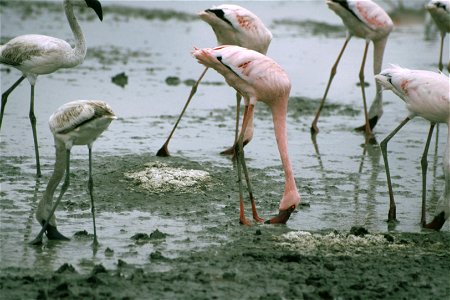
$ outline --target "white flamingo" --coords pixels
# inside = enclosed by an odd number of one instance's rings
[[[364,70],[367,53],[370,41],[374,43],[374,66],[373,64],[374,74],[378,74],[381,70],[384,52],[388,37],[393,28],[393,22],[387,13],[378,5],[370,0],[327,0],[326,2],[329,8],[335,12],[342,20],[347,29],[347,37],[335,63],[332,68],[326,89],[315,117],[311,126],[311,131],[313,135],[317,134],[319,131],[317,124],[320,114],[325,102],[332,81],[336,73],[339,62],[350,39],[354,36],[361,38],[365,40],[365,47],[362,61],[359,73],[359,77],[364,108],[365,123],[366,124],[356,129],[365,131],[367,135],[371,135],[371,131],[375,126],[383,113],[381,87],[376,82],[376,89],[375,98],[368,113],[367,108],[365,92]]]
[[[441,72],[443,69],[443,61],[442,63],[444,39],[447,33],[450,32],[450,0],[431,0],[426,6],[426,8],[429,12],[432,18],[436,24],[441,34],[440,54],[438,67]],[[446,69],[450,72],[450,61]]]
[[[272,38],[272,34],[258,17],[247,9],[237,5],[224,4],[207,9],[199,13],[200,18],[211,26],[216,36],[219,45],[237,45],[266,54]],[[168,146],[171,138],[192,98],[196,92],[199,84],[209,67],[206,67],[192,88],[187,101],[181,113],[168,137],[163,145],[157,152],[157,156],[170,156]],[[236,126],[234,143],[236,143],[238,132],[241,95],[236,93],[237,108],[236,113]],[[248,143],[252,138],[253,134],[253,116],[245,133],[244,141],[244,145]],[[234,145],[220,153],[225,154],[230,154],[234,153]]]
[[[421,222],[424,227],[436,230],[440,229],[448,218],[450,214],[450,101],[450,86],[449,77],[441,73],[419,70],[411,70],[396,66],[383,70],[380,74],[375,76],[376,80],[385,88],[391,90],[405,102],[409,111],[409,115],[401,122],[399,126],[380,143],[385,165],[390,201],[388,221],[396,221],[396,208],[391,181],[387,155],[387,143],[407,122],[416,116],[423,117],[430,122],[430,128],[424,152],[421,160],[422,172],[422,203]],[[447,138],[447,145],[444,154],[443,165],[445,180],[444,190],[436,209],[436,213],[432,222],[427,225],[425,216],[426,200],[426,186],[427,154],[434,126],[438,123],[443,123],[447,124],[449,132]]]
[[[22,72],[22,76],[7,90],[2,94],[0,118],[0,130],[8,96],[26,77],[31,85],[31,94],[29,114],[33,135],[35,151],[37,171],[37,176],[41,177],[38,142],[36,128],[36,118],[34,112],[34,89],[38,75],[40,75],[52,73],[61,68],[72,68],[82,63],[86,54],[86,45],[84,37],[73,11],[73,5],[77,5],[84,4],[91,8],[97,13],[98,17],[102,20],[102,8],[99,0],[64,0],[64,9],[69,24],[75,38],[75,46],[73,49],[70,44],[63,40],[49,36],[33,34],[19,36],[0,46],[0,63],[13,67]]]
[[[73,145],[87,145],[89,152],[89,176],[88,185],[91,201],[91,210],[93,219],[94,235],[94,244],[98,244],[96,234],[92,171],[92,146],[94,142],[116,117],[109,105],[102,101],[90,100],[80,100],[67,103],[60,107],[56,112],[52,114],[49,120],[50,129],[54,136],[56,153],[56,157],[54,171],[50,179],[43,197],[39,203],[36,215],[36,220],[43,226],[37,237],[30,243],[35,244],[41,243],[44,231],[49,239],[56,240],[69,240],[57,230],[54,213],[62,197],[68,188],[70,181],[70,152]],[[56,202],[52,206],[54,193],[62,178],[65,172],[66,174],[65,179]]]

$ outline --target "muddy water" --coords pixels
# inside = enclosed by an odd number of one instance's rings
[[[197,79],[203,69],[189,54],[193,46],[206,47],[216,45],[211,29],[196,17],[196,12],[213,5],[208,2],[111,2],[104,3],[104,21],[100,22],[87,10],[77,12],[88,44],[86,61],[79,67],[39,77],[36,89],[36,112],[43,178],[36,182],[32,137],[28,119],[29,85],[23,82],[9,98],[1,134],[1,268],[16,274],[16,268],[52,271],[67,262],[82,274],[89,273],[98,263],[111,270],[126,265],[145,268],[146,272],[175,272],[179,268],[201,271],[203,263],[215,261],[221,267],[237,252],[246,248],[259,228],[263,246],[273,250],[263,259],[274,267],[285,258],[273,255],[284,249],[278,237],[289,231],[318,231],[329,229],[348,232],[352,226],[363,226],[371,232],[399,234],[399,238],[416,245],[407,234],[412,233],[441,245],[448,245],[450,228],[447,223],[440,234],[422,232],[419,224],[421,185],[420,158],[428,130],[427,122],[419,119],[412,121],[389,144],[391,169],[397,203],[398,225],[389,229],[386,222],[388,197],[383,163],[378,144],[364,146],[364,137],[351,129],[363,123],[358,74],[364,41],[352,39],[341,62],[329,96],[330,107],[322,114],[316,149],[311,141],[309,127],[328,78],[329,71],[346,36],[340,20],[320,1],[237,3],[257,13],[275,35],[268,54],[283,66],[293,81],[288,119],[289,151],[304,206],[292,216],[286,227],[260,226],[250,229],[238,226],[238,198],[235,172],[231,160],[218,154],[233,140],[234,93],[215,72],[208,72],[169,147],[174,158],[161,159],[154,156],[169,132],[190,90],[186,81]],[[57,211],[60,230],[73,239],[67,243],[45,243],[41,248],[26,245],[40,230],[32,215],[52,172],[54,157],[53,139],[47,125],[48,116],[61,104],[76,99],[102,99],[109,103],[119,117],[94,145],[94,174],[97,211],[97,232],[102,246],[94,254],[91,247],[92,229],[88,194],[86,190],[87,168],[87,148],[73,148],[71,185]],[[276,211],[283,189],[283,174],[277,150],[269,110],[262,104],[257,106],[254,139],[245,149],[260,214],[267,217]],[[428,26],[422,12],[396,12],[396,27],[388,42],[384,62],[419,69],[437,69],[439,39],[435,29]],[[42,33],[73,41],[59,3],[2,2],[1,42],[23,33]],[[182,170],[198,170],[208,172],[210,179],[184,191],[176,188],[150,190],[124,174],[143,171],[146,164],[165,165]],[[442,156],[445,145],[447,128],[441,125],[437,140],[433,139],[429,156],[427,217],[431,218],[443,187]],[[384,92],[385,114],[374,131],[378,143],[408,114],[403,103],[390,92]],[[20,75],[17,70],[1,67],[1,91],[6,90]],[[239,291],[239,271],[230,271],[223,275],[232,291]],[[371,67],[369,62],[366,67],[367,96],[371,103],[375,92]],[[123,71],[129,78],[124,87],[112,83],[111,78]],[[180,84],[166,84],[167,77],[179,77]],[[320,296],[320,288],[308,286],[307,292]],[[228,294],[206,293],[204,297],[223,296]],[[425,248],[424,253],[432,255],[439,253]],[[171,293],[161,292],[160,296],[170,297]],[[448,62],[448,42],[444,50]],[[292,245],[289,251],[302,251]],[[203,260],[194,253],[205,253]],[[329,290],[330,295],[340,295],[334,290]],[[191,266],[185,263],[190,259],[195,263]],[[36,282],[46,279],[36,275]],[[436,259],[435,265],[446,267]],[[83,295],[72,290],[72,296]],[[437,294],[446,293],[439,288]]]

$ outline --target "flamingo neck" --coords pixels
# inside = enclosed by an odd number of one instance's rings
[[[383,58],[384,56],[384,52],[388,38],[386,37],[381,39],[373,41],[374,47],[374,56],[373,67],[374,75],[376,75],[380,73],[382,69]],[[377,81],[376,83],[376,89],[377,93],[382,91],[381,90],[381,86]]]
[[[287,99],[284,101],[286,105],[272,107],[272,112],[275,134],[277,144],[284,171],[285,177],[285,188],[284,192],[283,197],[280,202],[280,209],[286,209],[293,205],[297,205],[300,201],[300,196],[298,192],[292,167],[289,157],[288,152],[288,142],[286,125],[287,103]]]
[[[373,67],[374,75],[380,74],[382,67],[383,59],[385,47],[387,42],[387,37],[381,39],[373,41],[374,46]],[[372,118],[376,116],[380,118],[383,112],[382,95],[382,85],[375,80],[375,84],[376,88],[374,99],[371,105],[369,112],[369,118]]]
[[[73,67],[83,62],[87,50],[86,46],[85,39],[80,26],[78,23],[73,11],[73,6],[70,0],[64,0],[64,7],[66,16],[71,29],[75,39],[75,46],[73,54],[71,58],[71,63]]]
[[[56,156],[54,168],[54,171],[48,183],[42,199],[39,203],[38,208],[36,213],[36,217],[39,222],[43,220],[47,220],[47,217],[52,207],[53,199],[54,194],[56,190],[64,175],[66,166],[66,148],[64,143],[60,142],[55,139],[55,148]],[[54,214],[50,220],[50,225],[56,226]]]

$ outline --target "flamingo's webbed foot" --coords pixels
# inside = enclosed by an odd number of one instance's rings
[[[280,209],[278,215],[274,217],[269,220],[265,221],[266,224],[286,224],[289,219],[291,214],[292,214],[296,207],[294,204],[287,209],[283,210]]]
[[[156,156],[161,157],[169,157],[170,155],[167,145],[168,144],[164,144],[158,151],[156,154]]]
[[[58,231],[56,226],[49,225],[47,226],[46,235],[49,240],[54,240],[69,241],[70,239],[65,236]]]
[[[374,127],[375,127],[377,123],[379,118],[378,116],[375,116],[369,119],[369,126],[372,131]],[[356,128],[354,129],[357,131],[361,131],[359,132],[366,131],[366,126],[365,124]]]
[[[433,220],[429,223],[422,226],[425,228],[430,229],[438,231],[441,229],[445,222],[446,221],[445,217],[445,213],[443,210],[442,212],[435,216]]]

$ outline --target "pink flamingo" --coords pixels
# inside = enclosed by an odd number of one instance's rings
[[[370,135],[372,130],[375,126],[383,113],[381,87],[376,82],[376,89],[375,98],[368,113],[366,101],[364,77],[364,70],[367,53],[370,41],[374,43],[374,74],[378,74],[381,70],[384,51],[389,34],[393,28],[393,22],[386,12],[379,6],[371,0],[326,0],[328,7],[341,17],[347,29],[347,37],[335,63],[332,68],[327,86],[319,107],[311,126],[311,131],[313,135],[317,134],[319,131],[317,124],[320,114],[325,102],[332,81],[336,73],[338,64],[351,37],[354,36],[365,39],[365,48],[359,74],[360,86],[361,86],[364,109],[365,124],[356,130],[364,130],[366,135]]]
[[[224,4],[207,9],[199,13],[200,18],[211,26],[216,36],[219,45],[236,45],[255,50],[261,53],[266,54],[272,38],[272,34],[255,14],[244,8],[237,5]],[[209,67],[206,67],[192,88],[187,101],[181,113],[168,137],[163,145],[157,152],[157,156],[170,156],[168,149],[168,144],[192,98],[196,92],[199,84]],[[237,105],[236,110],[236,128],[235,132],[234,145],[236,145],[239,123],[239,114],[240,108],[241,96],[237,91],[236,96]],[[249,124],[245,132],[244,145],[248,143],[252,139],[253,133],[253,117],[249,120]],[[235,146],[233,146],[221,152],[221,154],[233,154]]]
[[[199,63],[212,68],[224,76],[227,83],[234,88],[244,97],[245,105],[244,115],[236,149],[238,164],[238,172],[240,203],[240,222],[246,225],[250,224],[244,215],[243,192],[241,170],[241,165],[247,182],[252,211],[253,219],[260,223],[264,220],[258,216],[245,161],[243,146],[244,133],[254,113],[254,107],[257,101],[265,102],[270,108],[272,113],[276,139],[285,175],[285,189],[279,204],[279,214],[265,223],[286,223],[292,213],[300,202],[300,196],[297,189],[291,164],[288,154],[288,146],[286,124],[287,105],[291,86],[289,78],[283,69],[273,60],[258,52],[237,46],[220,46],[215,48],[195,49],[192,53]]]
[[[22,72],[22,76],[7,90],[2,94],[0,118],[0,130],[1,127],[5,108],[9,94],[27,77],[31,87],[29,118],[31,123],[34,143],[37,173],[37,177],[41,176],[39,153],[36,126],[36,118],[34,112],[34,89],[38,75],[49,74],[54,72],[61,68],[72,68],[82,63],[86,54],[86,45],[84,37],[73,11],[73,6],[83,4],[93,9],[102,21],[103,15],[101,3],[97,0],[64,0],[64,8],[67,19],[75,39],[75,46],[73,49],[70,44],[63,40],[49,36],[32,34],[18,36],[9,41],[5,44],[0,46],[0,63],[13,67]]]
[[[426,6],[426,8],[429,12],[432,18],[435,22],[441,34],[440,54],[438,67],[441,72],[443,69],[442,57],[443,55],[443,46],[446,33],[450,32],[450,0],[431,0]],[[450,61],[447,68],[450,73]]]
[[[385,165],[390,201],[390,206],[388,216],[389,221],[396,221],[396,207],[394,199],[387,156],[387,143],[407,122],[416,116],[423,117],[430,122],[430,128],[424,152],[421,160],[422,172],[422,202],[421,223],[424,227],[436,230],[440,230],[450,214],[450,110],[449,77],[441,73],[418,70],[411,70],[392,65],[392,67],[384,70],[374,78],[385,88],[391,90],[405,102],[410,113],[391,134],[390,134],[380,143]],[[436,209],[435,217],[431,223],[426,224],[425,210],[426,206],[426,186],[427,154],[434,127],[438,123],[444,123],[448,125],[447,145],[444,155],[444,169],[445,183],[444,190]]]

